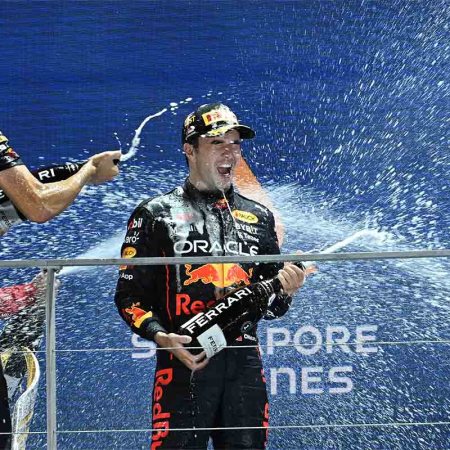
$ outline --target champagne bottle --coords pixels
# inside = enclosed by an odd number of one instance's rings
[[[50,183],[65,180],[79,171],[86,162],[68,162],[63,164],[43,168],[31,171],[31,172],[41,183]],[[18,210],[4,192],[0,189],[0,235],[4,233],[12,226],[25,220],[26,220],[25,216]]]
[[[271,296],[279,293],[282,289],[281,281],[276,277],[270,280],[263,281],[239,288],[227,294],[211,307],[193,317],[182,325],[177,334],[192,336],[192,345],[199,344],[205,351],[208,358],[213,356],[244,333],[251,329],[266,313]],[[304,264],[296,263],[298,267],[304,269]]]

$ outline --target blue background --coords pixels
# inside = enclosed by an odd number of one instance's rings
[[[91,1],[75,2],[1,2],[0,7],[0,51],[3,59],[0,80],[0,128],[30,168],[68,160],[82,160],[96,152],[117,147],[116,133],[125,152],[143,118],[166,107],[168,111],[145,126],[138,154],[122,166],[121,176],[111,184],[87,188],[70,210],[47,225],[20,224],[1,239],[1,258],[118,256],[127,217],[140,200],[167,191],[186,177],[186,167],[179,143],[182,119],[199,104],[220,99],[257,131],[257,138],[243,147],[252,168],[274,200],[286,227],[285,251],[318,250],[367,227],[374,235],[350,245],[345,251],[371,251],[450,248],[449,141],[449,4],[445,1],[314,1],[128,2]],[[275,354],[264,357],[268,383],[274,368],[292,368],[297,376],[295,393],[290,394],[286,376],[278,378],[278,392],[271,395],[271,425],[424,422],[448,421],[450,406],[448,344],[378,345],[378,352],[366,355],[334,349],[306,357],[294,348],[277,348]],[[376,341],[449,340],[449,263],[446,259],[321,264],[320,273],[308,281],[285,319],[260,326],[261,341],[266,354],[267,328],[284,327],[293,336],[301,326],[310,325],[325,335],[327,326],[346,326],[354,341],[356,326],[377,326]],[[58,352],[58,430],[149,429],[153,359],[133,359],[130,352]],[[57,307],[58,350],[131,347],[130,333],[117,314],[113,302],[116,268],[99,268],[62,275]],[[450,448],[449,425],[436,426],[293,429],[272,430],[269,449],[426,449]],[[57,439],[61,449],[148,448],[148,434],[141,432],[99,434],[61,433]],[[352,392],[331,395],[327,374],[331,367],[351,366]],[[301,367],[319,367],[323,369],[322,394],[301,393]],[[32,431],[45,431],[45,391],[43,382]],[[2,285],[29,280],[32,271],[1,270]],[[29,448],[45,448],[45,436],[30,436]]]

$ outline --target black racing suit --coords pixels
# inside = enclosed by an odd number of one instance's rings
[[[128,223],[128,229],[122,249],[122,258],[186,256],[186,264],[161,266],[133,266],[131,262],[120,269],[115,301],[121,315],[135,333],[151,341],[157,331],[177,332],[179,326],[214,302],[230,289],[275,276],[280,268],[279,264],[215,264],[193,265],[189,263],[189,256],[278,254],[279,250],[272,213],[265,207],[234,192],[232,187],[226,194],[226,200],[219,194],[200,192],[188,181],[183,185],[164,195],[142,202],[134,211]],[[169,428],[252,427],[268,427],[268,408],[266,388],[260,355],[257,348],[238,348],[244,345],[257,345],[256,325],[253,330],[239,338],[232,349],[227,349],[215,355],[204,369],[193,373],[167,351],[158,351],[153,394],[153,428],[159,430],[152,435],[152,449],[185,448],[206,448],[210,434],[216,448],[244,448],[261,449],[265,447],[267,429],[181,432],[168,431]],[[266,318],[281,317],[288,309],[292,298],[285,295],[279,295],[272,298]]]
[[[8,397],[6,381],[3,374],[3,370],[0,361],[0,433],[11,433],[11,422],[8,401]],[[0,172],[11,168],[23,164],[18,154],[9,146],[7,138],[0,133]],[[5,449],[9,447],[10,436],[4,434],[0,434],[0,450]]]

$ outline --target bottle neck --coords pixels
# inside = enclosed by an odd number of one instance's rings
[[[272,279],[271,283],[274,293],[277,294],[281,292],[283,288],[282,284],[279,278],[277,277],[276,277]]]

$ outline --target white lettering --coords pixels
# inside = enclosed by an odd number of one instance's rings
[[[39,177],[40,181],[42,181],[47,178],[48,179],[50,179],[55,176],[54,170],[55,169],[51,168],[50,169],[39,172]]]
[[[326,351],[328,353],[332,353],[334,348],[335,347],[339,348],[346,353],[352,353],[348,345],[346,345],[350,338],[350,332],[347,327],[343,326],[329,326],[326,330],[326,344],[327,342]],[[342,336],[340,337],[334,336],[337,334]],[[338,344],[340,345],[333,345]]]
[[[120,275],[120,278],[125,279],[130,281],[133,280],[134,276],[130,274],[125,274],[123,271]]]
[[[183,326],[183,328],[186,328],[189,332],[190,333],[192,334],[194,331],[196,327],[196,322],[193,322],[187,325],[188,324],[185,324]]]
[[[236,222],[235,225],[237,229],[246,231],[248,233],[253,234],[257,234],[258,231],[256,227],[252,225],[244,224],[240,222]]]
[[[302,393],[307,394],[319,394],[323,393],[323,388],[319,387],[314,387],[310,384],[315,383],[320,383],[322,380],[320,376],[313,376],[314,372],[319,374],[323,373],[323,367],[303,367],[301,371],[302,375],[302,380],[301,385],[302,389]]]
[[[156,345],[154,342],[146,340],[137,335],[132,332],[131,340],[133,347],[140,349],[145,351],[132,352],[132,359],[144,359],[153,357],[156,353]]]
[[[286,346],[290,341],[290,331],[285,328],[267,328],[267,351],[268,355],[272,355],[274,352],[274,346]],[[275,335],[282,335],[284,339],[280,340],[275,340]]]
[[[235,293],[239,300],[242,298],[247,296],[251,294],[251,290],[247,288],[245,288],[236,292]]]
[[[328,369],[318,366],[312,367],[302,367],[299,380],[297,385],[296,371],[292,368],[288,367],[274,368],[269,368],[270,378],[270,393],[274,395],[281,393],[281,387],[284,387],[284,378],[279,379],[278,375],[287,375],[289,394],[293,395],[297,395],[297,388],[303,394],[311,394],[320,395],[326,392],[333,394],[345,394],[351,392],[354,387],[352,380],[346,374],[352,373],[353,369],[351,366],[344,366],[332,367]]]
[[[212,254],[217,253],[223,253],[225,252],[238,255],[254,256],[258,254],[258,246],[250,246],[248,252],[244,251],[242,243],[231,241],[227,242],[224,247],[217,241],[210,243],[205,240],[196,240],[192,242],[188,241],[178,241],[174,243],[174,251],[176,254],[199,253],[199,252]],[[130,229],[135,228],[135,226],[131,226]]]
[[[218,313],[217,312],[213,310],[210,310],[205,313],[205,316],[210,320],[211,320],[213,316],[214,317],[218,316]]]
[[[224,303],[220,303],[216,305],[214,309],[215,309],[220,313],[224,310],[228,309],[227,308],[227,304],[226,306]]]
[[[143,218],[138,218],[140,219],[133,219],[133,220],[129,226],[128,229],[132,229],[139,228],[142,226],[143,222]]]
[[[352,329],[342,325],[328,325],[323,331],[308,324],[297,329],[293,335],[288,328],[267,328],[266,350],[268,355],[273,355],[278,351],[275,347],[286,347],[293,344],[296,350],[300,353],[307,356],[314,355],[320,352],[331,354],[334,348],[339,348],[346,354],[355,354],[359,353],[365,356],[379,351],[376,342],[377,325],[364,325],[356,326]],[[270,386],[272,394],[280,393],[281,386],[287,390],[285,378],[280,386],[277,378],[278,374],[288,376],[290,394],[296,393],[295,386],[296,381],[295,375],[300,370],[297,389],[303,394],[320,395],[326,393],[332,395],[349,393],[354,390],[355,385],[352,376],[354,369],[352,365],[333,366],[335,367],[315,366],[295,368],[282,368],[270,369]]]
[[[193,251],[198,252],[199,250],[205,253],[209,252],[208,251],[208,242],[206,241],[194,241],[194,245],[197,244],[197,248]]]
[[[139,232],[134,232],[132,236],[126,236],[125,241],[125,243],[130,244],[136,244],[139,240]]]
[[[206,316],[202,315],[196,320],[196,322],[199,326],[203,326],[207,324],[208,322],[208,320],[204,317]]]
[[[239,301],[240,300],[234,297],[231,296],[226,298],[228,305],[227,303],[227,308],[231,306],[231,304],[232,304]]]
[[[188,241],[177,241],[174,245],[174,253],[177,254],[190,253],[192,250],[192,243]],[[187,249],[186,247],[187,245]]]
[[[356,352],[366,354],[375,353],[379,350],[377,346],[368,347],[364,347],[364,342],[376,341],[375,333],[379,330],[377,325],[363,325],[356,328],[356,342],[362,342],[361,344],[359,343],[356,346]],[[370,333],[371,331],[374,335],[367,335],[364,333]]]
[[[277,378],[278,374],[284,374],[288,375],[289,383],[289,394],[296,394],[296,375],[294,369],[290,368],[278,368],[280,369],[270,368],[270,389],[272,394],[276,395],[278,391],[277,390]]]
[[[307,325],[298,329],[293,338],[294,346],[298,352],[304,355],[313,355],[320,351],[323,341],[322,336],[319,330],[312,326]],[[301,342],[302,336],[307,333],[312,334],[314,339],[314,343],[305,343]]]
[[[329,372],[329,379],[330,383],[342,384],[345,386],[335,387],[330,387],[329,390],[330,394],[340,394],[349,393],[353,388],[353,381],[349,377],[343,376],[339,376],[339,373],[352,373],[352,366],[342,366],[340,367],[332,367]]]
[[[243,336],[244,338],[249,340],[254,341],[256,342],[257,340],[258,339],[254,336],[247,334],[243,334]],[[260,352],[262,352],[262,350],[260,347]]]
[[[297,351],[304,355],[313,355],[317,353],[322,349],[330,355],[336,349],[341,349],[345,354],[358,353],[365,354],[376,353],[379,348],[375,345],[370,345],[367,343],[376,341],[376,333],[378,330],[378,325],[362,325],[355,327],[353,334],[348,327],[340,325],[333,325],[327,326],[323,332],[314,326],[309,325],[298,328],[293,337],[290,330],[286,328],[267,328],[267,336],[268,354],[271,355],[275,353],[274,347],[281,346],[286,346],[293,343]]]

